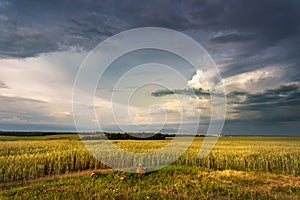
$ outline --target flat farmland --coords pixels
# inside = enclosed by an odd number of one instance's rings
[[[30,199],[34,198],[51,199],[55,198],[60,199],[149,199],[180,199],[184,198],[195,199],[298,199],[300,194],[300,137],[257,137],[253,136],[233,137],[221,137],[210,153],[203,158],[199,158],[199,150],[203,142],[204,137],[196,137],[186,152],[176,161],[163,169],[142,175],[132,174],[109,169],[90,154],[76,135],[58,135],[56,136],[38,136],[26,137],[0,136],[0,180],[1,190],[0,195],[1,199]],[[152,152],[163,147],[173,139],[168,137],[166,140],[117,140],[111,141],[124,150],[142,153]],[[96,173],[96,177],[89,176],[92,171]]]

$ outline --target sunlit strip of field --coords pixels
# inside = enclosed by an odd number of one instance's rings
[[[187,151],[173,164],[177,165],[196,166],[217,170],[223,170],[227,169],[247,171],[266,172],[298,176],[300,175],[300,137],[221,137],[220,139],[209,155],[203,158],[199,158],[198,154],[203,140],[202,136],[195,139],[195,140]],[[75,139],[55,139],[51,140],[43,140],[31,141],[27,140],[11,141],[0,141],[0,183],[34,179],[49,175],[56,175],[89,169],[97,169],[106,168],[106,166],[99,162],[90,154],[79,140]],[[164,146],[170,142],[170,138],[166,140],[142,141],[127,140],[123,141],[120,140],[112,141],[118,146],[126,150],[134,152],[152,152]],[[131,163],[127,163],[129,167]]]

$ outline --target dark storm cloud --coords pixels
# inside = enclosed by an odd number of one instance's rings
[[[64,50],[74,47],[85,50],[90,50],[96,45],[104,39],[122,30],[122,25],[120,21],[110,14],[108,10],[109,6],[105,2],[97,3],[98,1],[93,2],[83,1],[55,1],[51,2],[45,1],[32,1],[28,2],[22,1],[9,1],[5,7],[0,7],[0,55],[3,57],[30,57],[38,54]]]
[[[255,35],[245,34],[239,34],[235,33],[233,34],[229,34],[215,37],[210,39],[211,42],[217,43],[221,43],[238,42],[243,42],[250,41],[254,39],[255,39],[256,36]]]
[[[190,88],[186,89],[179,89],[171,90],[163,89],[152,92],[151,95],[155,97],[160,97],[170,95],[177,94],[181,95],[198,96],[208,96],[211,94],[207,91],[205,91],[201,89],[193,89]]]
[[[252,112],[259,111],[259,116],[256,116],[256,118],[264,120],[265,122],[270,121],[300,121],[300,109],[298,105],[300,105],[300,88],[299,84],[292,84],[290,85],[283,85],[277,88],[265,90],[264,92],[259,93],[237,92],[233,92],[227,95],[227,103],[230,105],[234,105],[234,113]]]
[[[217,0],[183,1],[88,1],[70,1],[66,0],[56,1],[16,1],[5,1],[5,6],[0,7],[1,11],[0,30],[0,54],[3,56],[9,56],[22,57],[33,56],[39,53],[55,51],[65,49],[71,46],[90,49],[107,37],[130,28],[145,26],[155,26],[169,28],[181,31],[190,30],[213,31],[220,33],[233,30],[238,33],[232,34],[228,33],[221,36],[212,36],[212,41],[218,42],[235,41],[250,41],[255,34],[255,44],[253,47],[261,49],[267,46],[274,45],[280,40],[298,36],[299,30],[299,1],[295,0],[265,0],[259,1],[231,0],[225,1]]]
[[[257,39],[261,40],[262,43],[267,43],[271,44],[288,37],[297,36],[299,32],[298,25],[299,27],[299,2],[294,0],[289,0],[285,1],[277,0],[248,1],[244,0],[238,1],[234,0],[230,0],[225,3],[221,4],[218,1],[217,5],[222,5],[222,8],[217,11],[211,2],[211,9],[210,13],[217,16],[214,23],[218,29],[228,30],[232,29],[237,31],[244,32],[257,33]]]
[[[201,0],[197,1],[188,1],[182,2],[164,1],[160,3],[161,1],[151,3],[143,2],[132,4],[128,3],[123,5],[119,10],[119,16],[129,19],[138,26],[160,26],[172,28],[179,30],[195,29],[204,30],[210,30],[218,32],[234,30],[238,32],[257,34],[257,38],[264,44],[270,44],[287,37],[298,36],[299,30],[299,1],[295,0],[289,0],[285,1],[279,0],[264,0],[258,1],[236,0],[229,0],[225,2],[220,0]]]
[[[227,77],[238,74],[251,71],[262,68],[272,66],[280,66],[284,67],[289,74],[286,78],[290,81],[299,81],[299,72],[300,58],[297,53],[300,52],[300,37],[292,37],[278,41],[276,45],[267,46],[263,47],[259,46],[261,44],[251,44],[239,50],[237,54],[232,56],[229,63],[226,67],[222,74],[224,78]]]
[[[198,21],[205,21],[205,13],[210,13],[211,18],[210,22],[205,24],[206,28],[217,32],[216,36],[212,36],[206,48],[212,51],[223,48],[223,54],[227,54],[230,49],[236,49],[236,53],[224,59],[231,60],[226,66],[221,74],[226,77],[273,65],[281,65],[290,67],[290,71],[295,74],[299,74],[297,67],[300,63],[300,58],[294,56],[299,52],[300,34],[299,35],[300,27],[300,2],[295,0],[282,1],[278,0],[248,1],[240,1],[230,0],[222,4],[218,1],[206,1],[206,7],[197,8],[195,5],[195,9],[198,9]],[[234,43],[240,43],[234,46],[226,43]],[[223,64],[221,58],[218,63]],[[294,76],[293,80],[297,79]],[[217,43],[221,45],[216,46]],[[197,4],[200,5],[199,1]]]
[[[243,101],[229,101],[229,103],[231,103],[243,105],[245,105],[237,109],[247,109],[251,110],[256,109],[260,110],[261,109],[272,109],[277,106],[283,106],[296,105],[300,103],[300,88],[298,84],[293,84],[289,85],[285,85],[278,87],[280,88],[266,90],[263,92],[259,93],[237,92],[233,92],[227,95],[228,98],[238,98],[245,97]]]

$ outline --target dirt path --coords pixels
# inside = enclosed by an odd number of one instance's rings
[[[37,183],[50,180],[57,180],[65,178],[79,177],[89,175],[91,175],[92,172],[96,172],[107,173],[113,170],[111,169],[98,169],[96,170],[86,170],[78,172],[71,172],[67,174],[55,175],[51,175],[37,178],[37,179],[28,180],[22,181],[18,181],[6,183],[0,183],[0,189],[9,189],[13,187],[20,186],[25,186],[33,183]]]

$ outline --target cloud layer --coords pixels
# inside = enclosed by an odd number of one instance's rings
[[[220,0],[180,1],[93,1],[68,0],[42,1],[0,0],[0,104],[4,106],[0,110],[0,123],[4,128],[8,124],[51,124],[59,126],[72,126],[71,94],[76,72],[85,55],[103,40],[119,32],[133,28],[148,26],[153,26],[173,29],[187,34],[204,46],[219,67],[226,90],[228,101],[228,123],[236,125],[235,132],[246,130],[237,121],[249,122],[254,129],[256,122],[265,123],[260,127],[266,127],[268,123],[272,121],[276,122],[275,128],[286,127],[288,123],[300,122],[299,106],[300,58],[300,1],[294,0],[256,0],[252,1],[242,0],[229,0],[225,2]],[[206,85],[199,76],[200,71],[193,71],[194,75],[190,77],[187,88],[173,88],[173,93],[169,90],[153,91],[152,95],[158,98],[169,94],[189,95],[196,90],[190,88],[203,88],[195,92],[197,96],[208,98]],[[141,113],[135,115],[136,121],[150,120],[147,116]],[[300,127],[293,125],[290,131],[297,134]],[[173,106],[167,104],[168,111]],[[107,79],[114,80],[113,75]],[[265,129],[269,132],[274,129]],[[146,60],[151,58],[140,58]]]

